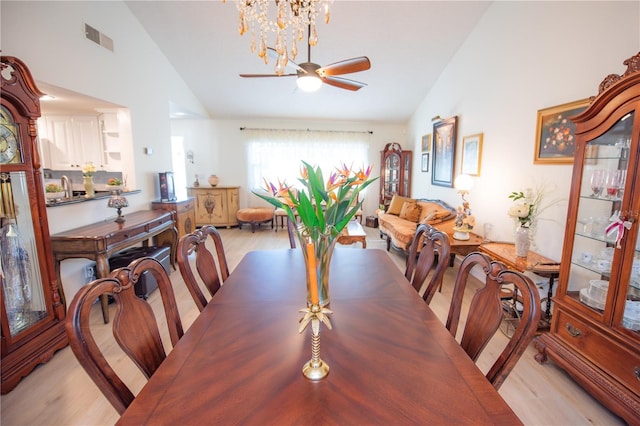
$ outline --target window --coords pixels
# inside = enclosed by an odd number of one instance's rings
[[[297,185],[302,160],[321,168],[328,178],[328,172],[343,163],[356,169],[369,166],[368,151],[368,134],[363,132],[308,131],[246,130],[252,133],[248,145],[248,182],[251,189],[257,189],[264,186],[263,179],[271,182],[284,181],[293,186]]]

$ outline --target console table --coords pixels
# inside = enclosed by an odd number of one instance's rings
[[[59,233],[51,236],[51,241],[56,274],[61,300],[66,310],[66,300],[62,286],[60,264],[63,260],[71,258],[84,258],[96,261],[96,274],[98,278],[106,278],[110,272],[108,259],[112,255],[126,248],[142,243],[143,246],[148,246],[150,239],[154,237],[156,245],[166,245],[171,247],[171,264],[175,270],[175,261],[177,250],[177,230],[175,226],[174,211],[154,210],[131,212],[125,216],[125,222],[120,224],[110,219]],[[101,300],[104,323],[109,323],[108,300],[104,296]]]
[[[494,259],[503,263],[508,267],[520,272],[528,271],[545,278],[549,278],[549,285],[545,312],[543,315],[539,329],[549,329],[551,316],[551,302],[554,280],[559,277],[560,263],[529,250],[527,258],[515,256],[515,244],[511,243],[500,243],[494,242],[480,245],[479,250]]]

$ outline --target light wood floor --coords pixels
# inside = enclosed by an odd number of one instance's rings
[[[110,425],[115,423],[119,416],[77,362],[71,350],[67,347],[57,353],[49,363],[40,366],[27,377],[10,393],[1,397],[0,416],[1,424],[5,426],[22,425]],[[624,423],[581,389],[569,376],[552,364],[540,365],[533,359],[535,352],[530,346],[499,391],[502,396],[526,425],[616,425]],[[264,226],[253,234],[247,229],[220,229],[231,272],[247,251],[289,247],[286,232],[275,232]],[[145,380],[112,341],[110,326],[102,324],[99,306],[94,305],[94,324],[101,334],[97,339],[118,372],[136,393],[144,384]],[[179,273],[175,270],[171,276],[179,303],[179,308],[186,329],[197,315],[198,311],[185,288]],[[446,319],[452,284],[457,268],[448,268],[442,293],[437,293],[430,306],[442,320]],[[486,372],[491,359],[500,349],[505,339],[499,332],[478,361],[479,367]],[[385,243],[379,239],[377,229],[365,228],[367,232],[367,249],[385,249]],[[404,271],[404,257],[392,251],[389,256],[400,269]],[[149,299],[154,308],[161,308],[158,292],[154,292]],[[352,249],[360,249],[360,244],[353,244]],[[430,390],[425,390],[426,399]]]

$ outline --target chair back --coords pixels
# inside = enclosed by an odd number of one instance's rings
[[[498,329],[503,317],[503,304],[500,297],[502,286],[512,285],[522,304],[521,318],[510,340],[492,366],[486,376],[496,389],[500,387],[534,337],[540,318],[540,298],[537,287],[529,278],[519,272],[507,269],[502,263],[493,261],[487,256],[477,251],[465,257],[460,266],[456,279],[446,326],[452,335],[456,337],[461,311],[463,297],[471,270],[476,266],[480,266],[485,276],[485,284],[473,294],[460,344],[474,362]]]
[[[423,295],[423,299],[429,304],[434,296],[436,288],[440,289],[450,254],[450,243],[447,234],[436,229],[426,224],[420,224],[417,228],[411,245],[406,264],[405,277],[409,280],[416,291],[420,292],[425,281],[427,281],[427,286]]]
[[[294,229],[296,225],[293,223],[289,217],[287,217],[287,226],[288,236],[290,244],[290,248],[294,249],[296,248],[295,233],[295,229]]]
[[[166,353],[161,339],[157,321],[151,307],[147,301],[136,296],[134,286],[143,273],[148,272],[156,279],[162,300],[171,343],[174,347],[184,333],[170,279],[163,266],[153,258],[146,257],[135,260],[127,267],[116,269],[106,278],[96,280],[83,287],[72,300],[66,322],[66,330],[71,348],[79,362],[117,411],[122,414],[135,398],[132,392],[111,367],[95,341],[90,325],[91,309],[96,298],[103,295],[112,295],[117,309],[113,319],[113,334],[120,347],[133,361],[147,378],[151,377],[166,357]]]
[[[220,234],[214,226],[206,225],[201,228],[189,234],[184,235],[179,241],[177,251],[178,264],[181,275],[187,287],[199,310],[202,311],[209,302],[202,292],[189,259],[190,254],[195,253],[195,265],[199,278],[208,290],[211,297],[219,290],[222,284],[229,277],[229,270]],[[215,247],[218,262],[217,266],[213,255],[206,246],[209,235]]]

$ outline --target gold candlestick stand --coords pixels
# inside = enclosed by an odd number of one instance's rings
[[[312,334],[312,359],[303,365],[302,371],[303,375],[310,380],[316,381],[322,379],[328,375],[330,369],[329,365],[320,358],[320,324],[324,323],[328,329],[332,328],[328,315],[334,313],[326,308],[322,308],[317,304],[298,311],[306,314],[300,321],[300,325],[299,332],[302,333],[311,322]]]

